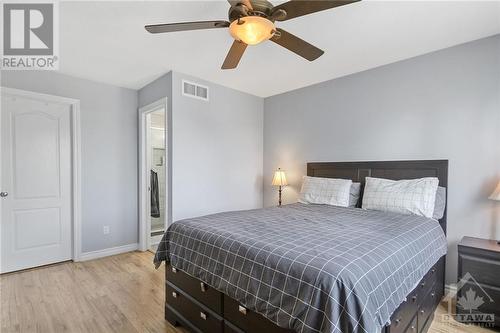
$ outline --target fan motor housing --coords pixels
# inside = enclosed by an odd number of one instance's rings
[[[228,13],[229,21],[232,22],[242,17],[249,16],[261,16],[271,20],[271,16],[273,5],[269,1],[263,0],[250,0],[252,5],[253,9],[246,9],[245,5],[239,4],[236,6],[231,6]]]

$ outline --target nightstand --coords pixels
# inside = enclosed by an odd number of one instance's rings
[[[457,320],[461,321],[460,318],[468,322],[484,322],[490,320],[492,316],[488,317],[482,317],[479,315],[493,315],[495,326],[500,328],[500,246],[496,240],[491,240],[469,237],[464,237],[458,245],[458,257],[457,310]]]

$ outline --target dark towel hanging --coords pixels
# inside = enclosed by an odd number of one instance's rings
[[[159,193],[158,180],[158,176],[156,172],[152,170],[151,171],[150,181],[151,191],[150,189],[151,197],[151,216],[157,218],[161,217],[160,216]]]

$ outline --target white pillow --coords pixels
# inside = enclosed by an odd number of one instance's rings
[[[298,202],[302,203],[323,204],[345,207],[348,207],[349,203],[350,189],[353,180],[326,178],[303,176],[303,182]]]
[[[363,196],[362,209],[369,209],[413,215],[419,215],[432,218],[435,204],[436,193],[439,181],[436,177],[431,177],[409,180],[401,180],[397,181],[378,178],[366,177],[366,182]]]

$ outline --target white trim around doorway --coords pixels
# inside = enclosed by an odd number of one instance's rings
[[[146,127],[148,126],[147,119],[147,114],[160,109],[165,109],[165,123],[164,125],[166,133],[165,138],[165,147],[167,148],[167,152],[169,151],[168,132],[168,101],[166,96],[152,103],[138,109],[139,123],[139,251],[147,251],[151,244],[149,244],[151,228],[147,214],[149,210],[147,209],[149,192],[147,187],[148,185],[148,160],[149,156],[147,147],[148,141],[147,137],[148,132]],[[169,205],[168,205],[170,193],[166,197],[165,207],[169,210]],[[165,178],[168,182],[169,177],[168,176],[171,168],[167,167]],[[165,227],[167,227],[168,222],[168,218],[165,216]],[[169,158],[169,154],[167,153],[167,159]],[[169,166],[168,161],[167,166]]]

